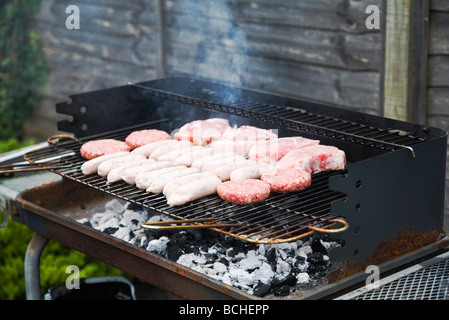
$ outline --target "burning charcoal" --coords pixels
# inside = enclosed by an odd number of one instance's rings
[[[312,264],[315,265],[325,265],[327,262],[323,256],[323,254],[317,252],[313,252],[315,253],[310,254],[307,260]]]
[[[291,269],[291,268],[290,264],[278,257],[276,267],[276,272],[279,274],[286,274],[290,273]]]
[[[277,296],[286,296],[290,293],[290,289],[288,285],[283,285],[279,287],[275,287],[273,290],[274,295]]]
[[[108,227],[104,229],[103,228],[102,232],[112,235],[113,234],[120,228],[116,227]]]
[[[276,258],[276,249],[273,247],[271,248],[266,252],[265,257],[266,257],[268,262],[275,262]]]
[[[114,237],[118,238],[127,242],[130,240],[130,230],[128,228],[124,227],[120,227],[113,235]]]
[[[111,212],[119,215],[123,214],[125,211],[125,206],[120,203],[117,199],[113,199],[105,204],[105,208],[107,212]]]
[[[324,255],[327,255],[328,253],[327,249],[325,248],[321,242],[321,239],[317,238],[313,238],[311,242],[311,247],[313,251],[313,252],[320,253]]]
[[[297,283],[301,284],[305,284],[309,283],[310,278],[309,274],[305,272],[301,272],[296,275]]]
[[[213,264],[215,261],[217,257],[216,255],[207,253],[202,257],[204,257],[206,262],[204,263],[207,264]]]
[[[256,269],[253,273],[254,278],[259,280],[259,281],[267,284],[271,284],[274,274],[275,274],[270,265],[264,261],[260,267],[261,268]]]
[[[252,294],[258,297],[263,297],[269,293],[271,289],[271,286],[262,282],[259,281],[259,282],[255,287]]]
[[[228,269],[226,265],[220,262],[214,262],[213,267],[217,274],[218,273],[223,273],[227,272],[227,268]]]
[[[243,259],[238,262],[238,266],[244,270],[251,272],[258,268],[262,265],[262,259],[266,259],[265,257],[256,255],[256,254],[255,250],[249,250],[247,256]]]
[[[184,252],[179,246],[175,245],[172,245],[167,247],[166,252],[167,258],[173,261],[177,261],[179,258]]]
[[[155,252],[159,254],[163,253],[167,248],[167,244],[170,240],[166,237],[162,237],[158,239],[151,240],[148,245],[147,248],[148,251]]]
[[[288,286],[292,286],[296,284],[297,282],[297,278],[291,273],[290,273],[286,276],[282,276],[278,274],[274,275],[272,282],[272,286],[273,288],[282,286],[286,285]]]
[[[227,266],[229,266],[229,261],[224,257],[222,257],[217,261]]]

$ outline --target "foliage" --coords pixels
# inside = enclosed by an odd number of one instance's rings
[[[8,226],[2,230],[0,227],[0,300],[26,299],[24,276],[24,258],[28,244],[34,233],[26,226],[9,220]],[[81,278],[104,276],[112,276],[119,275],[129,277],[129,276],[120,271],[79,252],[68,248],[54,241],[49,241],[45,247],[41,257],[40,270],[42,293],[44,293],[53,286],[64,285],[69,274],[65,273],[66,267],[70,265],[75,265],[79,267]],[[33,141],[29,141],[22,143],[15,139],[10,139],[6,141],[0,141],[0,154],[2,153],[21,148],[34,143]]]
[[[5,141],[0,141],[0,154],[4,153],[17,149],[32,145],[34,144],[34,140],[31,140],[33,139],[23,142],[21,142],[14,138],[11,138]]]
[[[24,225],[10,221],[7,227],[0,230],[0,300],[25,299],[24,264],[24,259],[28,243],[34,233]],[[67,278],[70,274],[65,273],[67,265],[76,265],[80,270],[80,277],[83,278],[103,276],[115,276],[117,275],[129,277],[121,271],[53,241],[49,241],[43,251],[40,263],[40,270],[42,293],[44,293],[50,288],[55,286],[64,285]]]
[[[39,6],[39,0],[9,0],[0,2],[0,115],[0,141],[12,138],[22,139],[22,124],[29,116],[33,107],[37,106],[40,96],[38,90],[47,80],[48,72],[39,36],[36,32],[29,30],[30,18],[37,10]]]

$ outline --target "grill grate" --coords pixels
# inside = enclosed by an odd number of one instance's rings
[[[96,175],[83,175],[80,169],[85,160],[81,157],[79,150],[82,144],[90,140],[104,138],[111,138],[123,141],[130,132],[145,128],[157,128],[168,132],[182,124],[177,121],[167,119],[143,124],[93,136],[82,138],[77,141],[63,142],[25,154],[27,161],[34,162],[66,154],[72,154],[61,159],[61,168],[51,170],[65,177],[122,199],[165,214],[177,219],[193,219],[213,217],[219,219],[217,226],[213,230],[247,241],[259,243],[276,243],[293,241],[309,235],[315,232],[314,227],[326,228],[331,232],[341,227],[341,223],[333,221],[336,217],[331,212],[331,202],[347,197],[344,193],[330,190],[328,186],[330,176],[342,173],[338,172],[323,172],[314,175],[312,185],[308,188],[300,192],[287,194],[272,194],[264,202],[250,205],[237,205],[224,201],[216,195],[208,196],[178,207],[171,207],[167,205],[165,196],[157,194],[152,194],[121,181],[108,185],[106,178]],[[240,226],[220,228],[218,223],[238,223]]]
[[[137,84],[128,83],[129,85],[143,90],[152,96],[196,106],[206,109],[261,121],[268,123],[282,126],[286,128],[320,135],[381,149],[389,152],[404,148],[409,149],[414,157],[415,155],[414,150],[411,146],[424,140],[424,139],[414,136],[410,133],[399,130],[382,129],[354,122],[339,119],[323,115],[311,113],[299,108],[262,103],[246,100],[234,100],[223,103],[224,98],[223,94],[206,89],[180,94],[157,89]]]
[[[354,298],[356,300],[449,300],[449,259],[446,259],[403,277],[384,285],[377,289],[365,293]]]

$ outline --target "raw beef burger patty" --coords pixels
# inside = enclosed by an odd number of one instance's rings
[[[311,174],[304,170],[292,168],[288,168],[286,169],[278,169],[271,172],[262,175],[261,180],[269,184],[273,192],[285,193],[290,192],[300,191],[310,186],[311,182]]]
[[[93,140],[85,143],[81,146],[80,151],[82,157],[89,160],[106,154],[118,152],[123,151],[130,151],[131,147],[125,142],[113,139],[102,139],[98,140]]]
[[[135,131],[128,135],[125,141],[132,149],[138,148],[139,147],[156,141],[165,140],[170,140],[171,136],[166,132],[161,130],[153,129],[147,129],[145,130]]]
[[[248,204],[260,202],[264,200],[269,196],[270,192],[270,186],[269,184],[257,179],[242,179],[240,180],[230,181],[220,184],[217,188],[217,194],[223,199],[229,202],[239,204]]]

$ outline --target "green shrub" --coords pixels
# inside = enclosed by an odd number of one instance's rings
[[[9,221],[8,227],[0,230],[0,300],[18,300],[26,298],[26,294],[24,278],[24,259],[28,243],[34,233],[27,226],[17,223]],[[103,276],[123,276],[130,277],[121,271],[81,253],[64,246],[57,242],[49,240],[42,253],[40,264],[40,270],[42,295],[50,288],[55,286],[64,285],[67,278],[70,274],[65,273],[66,267],[70,265],[76,265],[80,270],[80,277],[85,278]]]
[[[47,82],[48,71],[39,36],[36,32],[30,30],[29,25],[33,14],[39,9],[39,0],[8,0],[0,2],[0,116],[0,141],[12,138],[22,139],[22,125],[29,116],[33,108],[37,106],[40,98],[39,88]]]

